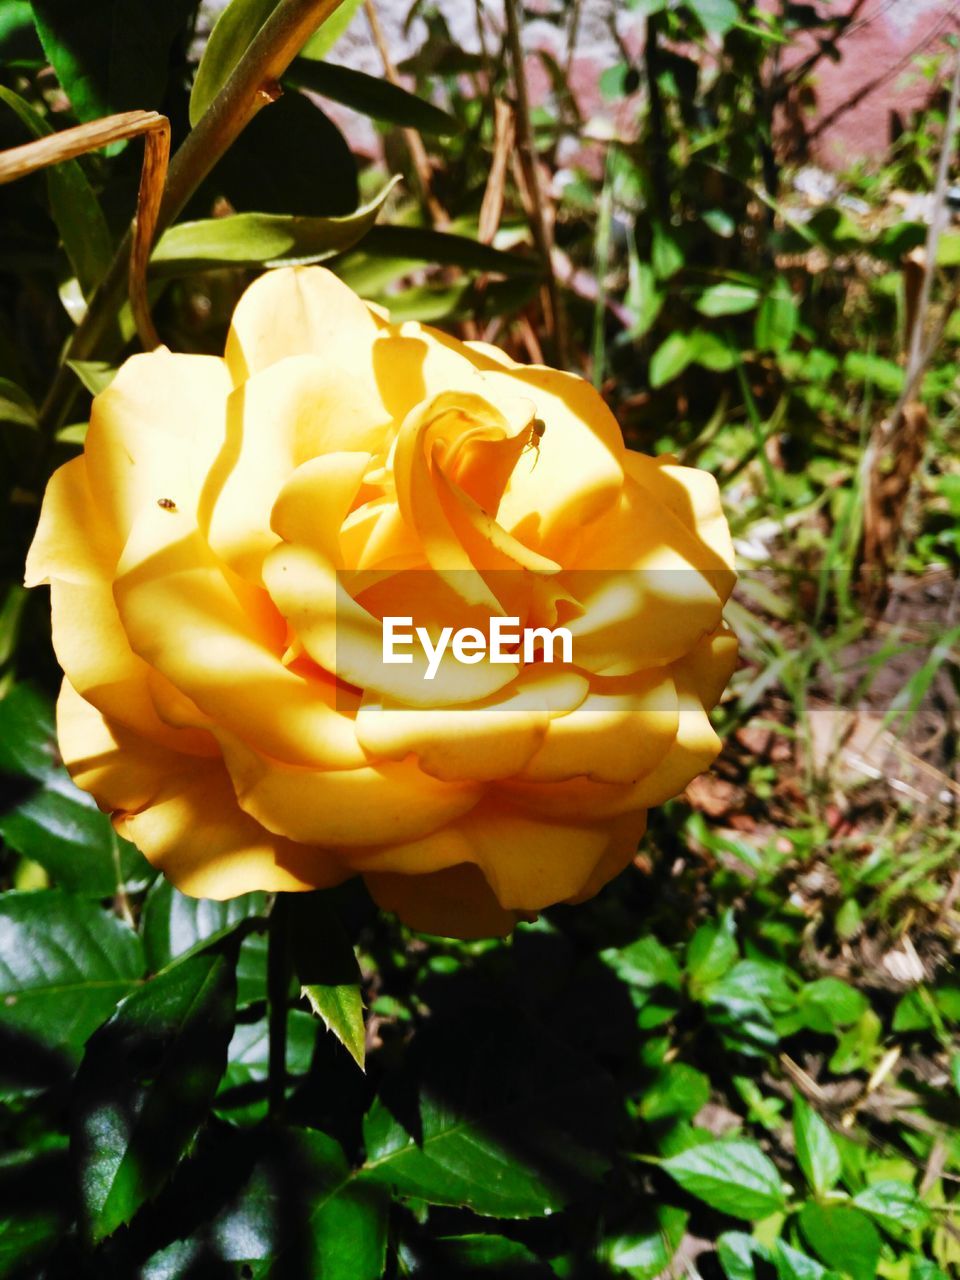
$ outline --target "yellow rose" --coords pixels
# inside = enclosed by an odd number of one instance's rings
[[[736,645],[720,614],[733,583],[731,542],[714,481],[706,473],[625,450],[617,423],[594,389],[574,375],[517,364],[492,346],[461,342],[418,324],[393,325],[322,268],[298,268],[261,276],[237,306],[223,359],[158,351],[130,358],[94,404],[84,452],[52,476],[27,566],[27,583],[51,585],[54,646],[66,676],[58,706],[58,739],[69,771],[155,865],[185,893],[224,899],[247,891],[324,888],[361,873],[375,899],[417,929],[460,936],[500,935],[545,906],[588,898],[631,860],[649,808],[675,794],[712,761],[720,745],[707,717],[732,670]],[[409,616],[434,637],[441,624],[476,625],[499,615],[570,630],[572,661],[459,662],[449,649],[428,681],[421,662],[385,664],[381,618]]]

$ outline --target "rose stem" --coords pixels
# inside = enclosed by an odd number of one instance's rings
[[[171,159],[155,232],[158,237],[169,226],[210,171],[258,111],[277,97],[277,82],[311,35],[339,6],[342,0],[281,0],[237,64],[218,95]],[[86,314],[74,333],[40,413],[40,421],[48,430],[64,424],[80,385],[65,361],[91,358],[122,301],[133,239],[129,229],[118,247],[112,263],[90,301]]]
[[[286,894],[277,892],[269,915],[267,969],[268,1031],[269,1056],[268,1061],[268,1110],[271,1118],[280,1120],[285,1104],[287,1027],[289,988],[292,969],[292,952],[288,926],[289,910]]]

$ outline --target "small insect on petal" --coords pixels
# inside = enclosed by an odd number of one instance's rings
[[[157,500],[157,505],[162,509],[169,511],[176,511],[176,504],[172,499],[164,497]]]

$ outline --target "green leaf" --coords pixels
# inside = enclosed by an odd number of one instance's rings
[[[658,288],[655,274],[651,265],[640,260],[635,245],[631,237],[628,247],[629,251],[629,280],[624,305],[634,318],[629,330],[629,338],[636,339],[643,337],[651,328],[661,311],[665,300],[665,294]]]
[[[724,976],[738,958],[738,950],[735,938],[735,925],[732,912],[726,911],[720,921],[706,923],[698,928],[689,942],[686,957],[686,964],[692,987],[700,990]]]
[[[710,1100],[710,1081],[706,1075],[684,1062],[674,1062],[666,1065],[652,1083],[644,1089],[639,1109],[640,1115],[649,1122],[675,1117],[691,1118]]]
[[[31,0],[37,31],[44,49],[77,116],[84,122],[132,109],[154,109],[160,106],[166,89],[173,42],[184,29],[194,7],[193,0],[166,0],[159,4],[144,4],[137,0],[87,0],[81,5],[72,0]]]
[[[144,958],[139,938],[129,927],[91,902],[53,889],[35,892],[8,892],[0,896],[0,1023],[34,1044],[74,1053],[144,975]],[[15,1069],[15,1054],[7,1047],[0,1077]]]
[[[852,381],[874,387],[885,395],[893,397],[902,391],[905,376],[903,368],[891,360],[865,352],[851,351],[845,355],[843,362],[843,374]]]
[[[683,267],[685,260],[683,249],[676,237],[659,223],[654,223],[651,256],[652,265],[656,278],[661,281],[669,280]]]
[[[795,1092],[793,1106],[793,1128],[797,1160],[808,1183],[818,1196],[822,1196],[836,1185],[842,1171],[842,1162],[838,1147],[827,1125],[800,1094]]]
[[[768,1262],[771,1256],[766,1246],[753,1237],[742,1232],[730,1231],[719,1235],[716,1244],[717,1256],[728,1280],[755,1280],[756,1274],[755,1260],[759,1258]]]
[[[675,332],[666,338],[651,356],[649,370],[650,385],[655,389],[665,385],[683,372],[694,359],[696,352],[696,345],[691,335]]]
[[[635,1280],[653,1280],[660,1275],[669,1274],[670,1265],[683,1237],[689,1216],[686,1211],[673,1206],[662,1205],[653,1213],[644,1213],[650,1221],[633,1229],[629,1234],[616,1237],[603,1245],[603,1260]]]
[[[828,1035],[838,1027],[847,1026],[857,1021],[869,1008],[868,1002],[862,993],[839,978],[826,977],[803,986],[798,993],[798,1018],[801,1025]]]
[[[164,234],[151,256],[151,274],[160,277],[181,275],[228,266],[270,267],[321,262],[350,248],[368,233],[398,179],[393,179],[371,203],[344,217],[315,218],[252,213],[178,224]]]
[[[740,19],[740,12],[734,0],[687,0],[688,7],[694,12],[706,31],[712,34],[725,35]]]
[[[43,53],[36,36],[31,5],[28,0],[6,0],[0,11],[0,62],[8,66],[26,65],[35,66],[43,62]]]
[[[37,409],[29,394],[8,378],[0,378],[0,422],[23,426],[33,429],[38,425]]]
[[[601,959],[628,985],[632,1002],[639,1011],[638,1023],[642,1029],[649,1030],[670,1020],[678,1012],[681,973],[672,953],[653,937],[644,937],[620,950],[608,949],[601,953]]]
[[[209,36],[196,72],[189,103],[189,119],[191,126],[195,126],[222,88],[242,56],[276,6],[279,0],[232,0],[220,13]]]
[[[155,972],[163,969],[175,959],[215,940],[243,921],[252,917],[265,916],[267,899],[264,893],[250,893],[225,901],[189,897],[176,889],[165,879],[159,879],[150,890],[144,904],[141,929],[149,970]]]
[[[774,1244],[774,1259],[778,1280],[825,1280],[828,1274],[822,1265],[799,1250],[788,1245],[781,1239]]]
[[[70,369],[74,372],[87,391],[94,396],[98,395],[111,384],[118,371],[118,367],[110,362],[102,360],[86,360],[70,359],[65,362]]]
[[[853,1200],[853,1205],[867,1213],[884,1227],[896,1231],[918,1229],[928,1225],[930,1214],[914,1188],[909,1183],[893,1180],[884,1180],[872,1184],[857,1193]]]
[[[236,1124],[252,1124],[263,1120],[268,1113],[267,1084],[269,1069],[269,1029],[266,1017],[254,1022],[238,1022],[229,1046],[227,1068],[221,1080],[214,1106],[216,1113]],[[315,1019],[303,1011],[293,1010],[288,1014],[286,1055],[285,1062],[291,1088],[295,1088],[299,1078],[305,1076],[310,1067],[316,1042],[317,1026]]]
[[[431,263],[460,267],[465,270],[508,276],[541,277],[544,267],[538,258],[502,251],[465,236],[424,228],[400,226],[376,226],[367,235],[362,246],[364,254],[378,257],[399,259],[412,264]]]
[[[65,1140],[58,1140],[43,1151],[27,1150],[5,1153],[0,1159],[0,1277],[39,1276],[45,1270],[37,1264],[58,1244],[69,1227],[72,1196],[72,1174]]]
[[[365,1054],[365,1031],[361,990],[361,975],[354,951],[328,893],[298,894],[290,900],[290,922],[295,966],[301,986],[301,995],[306,998],[312,1010],[343,1045],[363,1070]]]
[[[804,1238],[821,1260],[830,1268],[840,1271],[856,1280],[876,1280],[876,1269],[880,1251],[880,1238],[870,1219],[862,1212],[846,1205],[826,1205],[807,1203],[800,1212],[799,1222]]]
[[[786,351],[791,344],[799,323],[799,308],[794,298],[788,282],[784,277],[779,277],[771,290],[763,299],[755,322],[754,339],[756,348],[760,351],[771,351],[778,354]]]
[[[733,283],[723,283],[707,288],[696,302],[696,309],[705,316],[714,317],[738,314],[754,309],[759,303],[760,295],[757,289],[748,285]]]
[[[609,1081],[598,1068],[552,1038],[546,1030],[505,1017],[465,1015],[422,1030],[400,1078],[389,1082],[363,1121],[367,1157],[362,1176],[432,1204],[467,1207],[480,1214],[505,1218],[524,1218],[553,1212],[594,1183],[608,1166],[610,1149],[622,1118]]]
[[[314,103],[301,93],[288,93],[256,115],[218,163],[204,187],[209,196],[226,195],[236,211],[316,217],[350,216],[360,203],[356,160],[338,126]]]
[[[233,1032],[236,987],[234,954],[212,949],[185,958],[129,996],[112,1017],[89,1041],[77,1078],[72,1105],[74,1141],[87,1229],[94,1242],[106,1237],[133,1217],[139,1207],[161,1189],[188,1149],[208,1111],[226,1063],[228,1045]]]
[[[0,703],[0,771],[29,775],[33,780],[0,815],[0,834],[10,848],[44,867],[61,888],[99,898],[111,896],[121,888],[133,891],[145,887],[155,875],[140,853],[128,842],[120,839],[91,796],[79,790],[58,762],[53,713],[48,701],[29,685],[16,685]]]
[[[415,129],[422,133],[444,137],[459,133],[462,126],[456,118],[427,101],[380,77],[371,76],[346,66],[301,57],[294,60],[284,77],[284,82],[296,88],[309,91],[351,108],[364,115],[399,126]]]
[[[74,159],[48,167],[45,172],[51,215],[57,227],[65,251],[76,274],[84,296],[89,297],[104,275],[112,257],[112,240],[98,200],[80,164]],[[39,139],[54,133],[47,122],[26,102],[8,88],[0,85],[0,99],[14,111],[33,137]]]
[[[308,58],[320,60],[326,57],[346,32],[362,4],[363,0],[344,0],[317,30],[301,51],[301,56]]]
[[[774,1165],[756,1144],[748,1141],[734,1140],[708,1143],[693,1147],[662,1161],[662,1167],[687,1191],[719,1211],[748,1220],[761,1220],[785,1208],[784,1192],[779,1175]]]
[[[486,1276],[499,1276],[513,1280],[554,1280],[555,1272],[525,1245],[500,1235],[473,1234],[454,1237],[431,1237],[421,1255],[416,1241],[401,1246],[400,1255],[404,1275],[430,1280],[442,1275],[470,1280],[479,1280]]]

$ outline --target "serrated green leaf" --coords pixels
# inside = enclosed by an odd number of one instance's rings
[[[422,1252],[418,1250],[416,1240],[402,1245],[399,1252],[404,1275],[429,1280],[440,1276],[461,1277],[465,1280],[481,1280],[486,1276],[499,1276],[511,1280],[554,1280],[555,1272],[525,1245],[500,1235],[477,1234],[430,1238]]]
[[[686,957],[686,963],[692,986],[699,991],[704,991],[708,986],[724,976],[733,966],[739,954],[735,937],[735,927],[732,913],[727,911],[719,921],[706,923],[698,928],[689,942]]]
[[[766,1261],[770,1261],[770,1253],[766,1246],[752,1236],[742,1232],[731,1231],[722,1233],[718,1238],[716,1244],[717,1255],[727,1280],[755,1280],[756,1275],[755,1259],[760,1259]]]
[[[827,1267],[838,1270],[856,1280],[876,1280],[876,1268],[880,1252],[880,1238],[869,1217],[855,1208],[845,1205],[807,1203],[800,1212],[799,1223],[804,1239]]]
[[[130,928],[92,902],[55,890],[32,892],[8,892],[0,896],[0,1023],[38,1046],[75,1053],[122,998],[132,990],[144,973],[144,958],[139,938]],[[12,1050],[0,1070],[0,1079],[18,1068]]]
[[[352,1173],[337,1142],[326,1134],[308,1129],[283,1128],[235,1129],[220,1125],[201,1137],[198,1152],[179,1172],[171,1190],[173,1202],[194,1206],[193,1233],[168,1245],[137,1270],[138,1280],[181,1280],[188,1276],[236,1276],[251,1280],[287,1280],[291,1277],[320,1277],[324,1280],[379,1280],[385,1267],[389,1201],[382,1189],[361,1181]]]
[[[360,1067],[364,1069],[365,1049],[364,1006],[359,985],[342,984],[334,985],[308,984],[301,987],[301,995],[306,998],[312,1010],[345,1047]]]
[[[710,1094],[710,1081],[706,1075],[684,1062],[668,1063],[651,1084],[644,1088],[639,1108],[640,1115],[649,1122],[675,1117],[691,1118],[708,1102]]]
[[[609,1079],[593,1065],[553,1039],[544,1029],[492,1017],[470,1018],[466,1016],[419,1031],[415,1054],[408,1056],[404,1078],[375,1101],[363,1124],[367,1156],[362,1177],[433,1204],[463,1206],[479,1214],[508,1218],[532,1217],[556,1210],[595,1181],[608,1165],[610,1147],[621,1121]],[[394,1095],[410,1098],[398,1113],[391,1110]]]
[[[267,1082],[269,1071],[269,1029],[267,1019],[262,1018],[255,1022],[237,1022],[228,1050],[228,1063],[220,1084],[214,1107],[216,1113],[235,1124],[252,1124],[263,1120],[268,1114]],[[309,1070],[316,1042],[317,1024],[311,1014],[293,1009],[288,1016],[285,1064],[290,1088],[295,1088],[298,1082]]]
[[[634,1280],[653,1280],[669,1271],[670,1265],[683,1237],[689,1216],[685,1210],[664,1204],[658,1208],[655,1214],[643,1214],[649,1221],[645,1226],[640,1224],[628,1234],[616,1237],[603,1245],[603,1259]]]
[[[193,0],[166,0],[161,4],[143,4],[136,0],[89,0],[79,5],[73,0],[31,0],[39,38],[77,117],[86,122],[121,111],[159,108],[166,88],[173,42],[184,29],[194,7]]]
[[[208,1111],[226,1064],[228,1046],[233,1032],[236,988],[235,952],[211,949],[191,956],[164,971],[126,999],[113,1016],[89,1041],[76,1081],[72,1103],[72,1123],[86,1227],[93,1241],[104,1239],[133,1217],[140,1206],[160,1190],[186,1153]]]
[[[872,1184],[857,1193],[853,1199],[853,1205],[868,1214],[886,1228],[898,1231],[922,1228],[929,1222],[930,1215],[915,1189],[908,1183],[895,1180],[883,1180]]]
[[[65,1140],[59,1140],[43,1151],[28,1150],[6,1153],[0,1159],[0,1278],[40,1275],[44,1256],[53,1250],[69,1227],[72,1195],[72,1172]]]
[[[825,1280],[828,1274],[826,1270],[821,1264],[798,1249],[791,1247],[782,1240],[775,1242],[773,1258],[776,1269],[778,1280]]]
[[[61,888],[103,899],[123,888],[132,891],[144,888],[156,874],[135,847],[117,836],[108,818],[99,809],[91,796],[77,788],[58,759],[52,708],[46,698],[27,684],[16,685],[0,702],[0,771],[32,777],[34,783],[23,788],[0,814],[0,834],[9,847],[45,868]]]
[[[662,1161],[661,1166],[687,1191],[712,1207],[735,1217],[756,1221],[783,1210],[785,1206],[783,1187],[775,1166],[755,1143],[733,1140],[713,1142],[696,1146]]]
[[[316,93],[372,118],[402,127],[413,128],[424,134],[447,137],[460,132],[462,127],[457,119],[429,102],[380,77],[371,76],[347,66],[302,57],[294,60],[284,77],[284,82],[295,88]]]
[[[180,892],[165,879],[160,879],[151,888],[144,903],[141,926],[148,967],[153,972],[163,969],[175,959],[213,941],[242,921],[252,917],[265,915],[267,899],[264,893],[250,893],[224,901],[190,897]]]
[[[822,1196],[836,1185],[842,1171],[842,1163],[839,1149],[827,1125],[799,1093],[795,1093],[793,1105],[793,1128],[797,1160],[809,1185],[818,1196]]]
[[[345,217],[314,218],[268,214],[248,213],[178,224],[164,234],[153,253],[150,266],[151,274],[162,278],[231,266],[273,267],[321,262],[347,250],[364,237],[373,226],[384,203],[398,179],[394,179],[370,202]]]
[[[69,160],[46,168],[46,180],[51,214],[61,238],[64,249],[76,274],[84,296],[89,297],[104,275],[112,257],[112,240],[98,200],[80,164],[75,160]],[[40,139],[53,133],[52,127],[27,102],[5,86],[0,86],[0,100],[14,111],[34,139]]]

